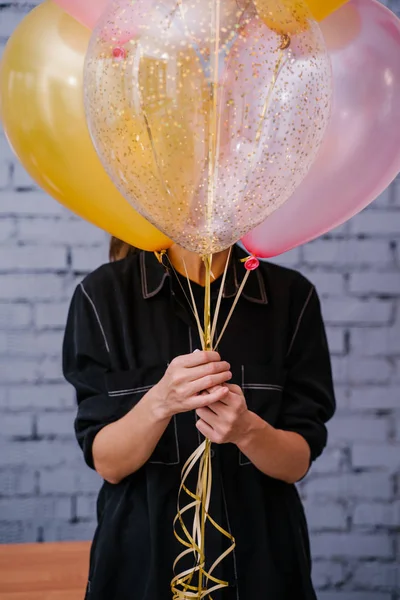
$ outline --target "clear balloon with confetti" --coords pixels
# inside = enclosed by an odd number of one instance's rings
[[[135,0],[114,0],[93,32],[85,67],[85,104],[90,131],[98,153],[116,186],[139,212],[182,247],[205,256],[227,248],[260,223],[290,197],[306,175],[319,150],[329,118],[332,91],[330,60],[318,25],[311,17],[305,2],[278,3],[274,0],[241,1],[231,0]]]

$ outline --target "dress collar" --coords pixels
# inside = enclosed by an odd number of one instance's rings
[[[157,295],[163,288],[169,276],[170,272],[166,266],[161,264],[153,253],[149,252],[141,251],[140,256],[140,265],[142,292],[144,299],[149,299]],[[224,288],[223,298],[233,298],[236,294],[246,272],[243,263],[240,262],[242,258],[246,258],[246,254],[239,246],[234,246]],[[264,275],[262,267],[250,272],[248,280],[242,293],[242,296],[249,301],[258,304],[268,304],[268,300]]]

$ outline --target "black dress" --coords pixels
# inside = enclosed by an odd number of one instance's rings
[[[64,374],[77,390],[78,410],[75,428],[87,464],[93,468],[92,447],[94,438],[101,428],[125,415],[163,375],[168,364],[175,356],[192,352],[200,343],[193,317],[177,279],[149,253],[142,252],[115,263],[107,264],[88,276],[75,292],[69,315],[64,342]],[[275,427],[300,433],[310,445],[312,461],[321,454],[327,439],[325,423],[334,414],[335,404],[328,347],[318,297],[313,286],[297,272],[270,264],[262,264],[258,270],[252,272],[219,349],[222,357],[232,365],[233,382],[242,386],[249,408]],[[174,538],[172,527],[182,466],[201,441],[194,412],[173,417],[147,464],[117,485],[104,483],[98,498],[98,525],[92,547],[87,600],[171,600],[172,562],[183,549]],[[213,518],[236,537],[237,548],[214,574],[230,582],[230,587],[213,595],[213,600],[316,600],[310,574],[311,564],[306,520],[296,487],[268,477],[257,470],[234,444],[213,445],[213,492],[210,511]],[[241,250],[235,248],[224,290],[220,322],[224,322],[244,273]],[[210,564],[227,546],[212,530],[207,538],[206,554]],[[195,296],[201,295],[195,285]]]

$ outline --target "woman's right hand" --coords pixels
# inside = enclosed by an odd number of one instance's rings
[[[188,355],[183,355],[176,358],[171,362],[163,378],[148,392],[147,397],[151,402],[154,414],[161,420],[170,419],[173,415],[201,408],[222,400],[229,392],[228,388],[222,385],[230,380],[232,376],[229,363],[222,361],[220,355],[216,352],[197,351]],[[200,393],[209,390],[207,394]]]

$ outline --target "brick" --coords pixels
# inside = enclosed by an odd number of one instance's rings
[[[62,369],[62,365],[61,356],[58,356],[54,358],[47,358],[41,362],[39,369],[39,378],[44,381],[51,382],[59,382],[64,380]]]
[[[18,237],[26,243],[36,243],[58,245],[71,245],[74,247],[81,245],[86,246],[104,244],[107,238],[107,234],[100,229],[82,220],[76,220],[61,218],[47,218],[35,217],[33,218],[19,218],[18,223]],[[104,248],[102,253],[105,254]]]
[[[63,331],[51,331],[36,333],[32,331],[17,332],[13,331],[6,334],[0,334],[0,353],[2,346],[2,337],[6,340],[3,343],[5,347],[5,352],[10,356],[17,356],[34,357],[38,358],[48,356],[55,356],[59,357],[62,349],[63,335]]]
[[[399,227],[400,217],[399,210],[386,208],[382,209],[372,210],[364,210],[351,224],[351,234],[378,237],[396,237],[400,236],[400,229]]]
[[[384,417],[381,418],[361,416],[340,416],[336,415],[328,424],[329,440],[331,444],[340,441],[364,441],[383,442],[387,439],[389,432],[389,423],[388,418]]]
[[[23,166],[18,162],[14,163],[13,176],[13,186],[16,190],[21,191],[27,191],[38,190],[38,187],[36,183],[30,176]]]
[[[46,303],[37,303],[33,308],[35,327],[39,329],[52,328],[64,328],[66,323],[69,305],[69,302],[48,302]]]
[[[84,519],[91,520],[96,518],[97,510],[96,506],[97,502],[97,495],[83,496],[79,495],[77,499],[77,519]]]
[[[395,444],[390,444],[372,445],[362,444],[354,444],[352,451],[352,463],[354,468],[384,468],[392,472],[396,471],[400,466],[400,444]]]
[[[346,473],[338,475],[330,475],[308,478],[305,483],[305,489],[308,498],[316,497],[347,500],[348,499],[374,499],[389,500],[392,496],[393,492],[391,480],[389,474],[371,472],[369,473]]]
[[[32,435],[33,428],[33,424],[32,415],[28,414],[2,414],[0,420],[0,435],[4,437],[12,437],[17,436],[28,437]]]
[[[32,324],[32,307],[27,303],[18,303],[0,302],[0,329],[4,330],[11,329],[23,329]]]
[[[0,219],[0,243],[8,242],[14,240],[15,240],[16,228],[14,219]],[[1,174],[0,176],[0,187],[1,185]],[[0,167],[0,174],[1,172],[1,165]]]
[[[66,412],[59,412],[55,413],[53,412],[38,415],[37,426],[37,431],[39,436],[74,436],[74,425],[75,411],[70,411]]]
[[[392,315],[393,305],[391,301],[379,300],[361,300],[345,297],[340,298],[329,298],[324,301],[323,306],[323,311],[326,323],[329,325],[365,325],[367,326],[385,324],[389,323]]]
[[[345,577],[344,566],[339,563],[331,561],[313,561],[312,577],[314,585],[317,589],[336,586],[344,582]]]
[[[300,264],[301,258],[300,251],[299,247],[275,257],[268,259],[268,263],[269,262],[289,268],[296,268]]]
[[[307,265],[319,265],[337,269],[341,267],[350,268],[367,268],[372,266],[376,267],[389,266],[392,262],[390,251],[389,242],[385,240],[381,241],[363,240],[323,240],[319,239],[304,246],[304,260]]]
[[[83,463],[82,459],[75,464],[54,468],[42,469],[40,476],[40,490],[42,494],[70,494],[75,492],[82,494],[88,493],[90,494],[97,493],[102,483],[100,476],[94,471],[90,469]]]
[[[347,515],[342,505],[325,502],[324,503],[318,504],[314,502],[306,502],[305,505],[307,519],[310,531],[345,531],[347,528]]]
[[[16,383],[33,382],[37,380],[38,376],[38,364],[35,360],[29,359],[21,359],[4,357],[0,362],[0,380],[2,384],[9,383]]]
[[[98,246],[100,247],[86,248],[74,247],[72,250],[72,264],[75,272],[85,272],[93,271],[105,262],[108,262],[104,246]]]
[[[20,6],[11,5],[7,10],[6,18],[0,19],[0,38],[7,39],[16,28],[23,17],[25,13]]]
[[[1,276],[2,284],[0,287],[0,300],[23,300],[27,299],[32,300],[60,299],[63,295],[64,282],[63,278],[54,274],[10,274]]]
[[[341,328],[327,327],[327,334],[330,352],[337,355],[341,355],[345,354],[346,347],[345,346],[345,331]]]
[[[0,521],[0,540],[2,544],[33,543],[37,541],[37,536],[38,532],[35,524],[28,522],[10,522]]]
[[[27,246],[8,246],[6,252],[0,248],[0,271],[5,273],[21,271],[34,271],[38,272],[43,271],[56,271],[65,270],[67,265],[67,257],[65,248],[25,245]]]
[[[69,211],[45,193],[40,191],[35,191],[19,192],[15,191],[2,194],[0,205],[0,216],[61,216],[68,215]]]
[[[374,384],[388,383],[392,374],[392,366],[389,360],[377,358],[364,358],[361,360],[357,360],[353,355],[349,361],[348,382],[352,384],[359,384],[363,385],[367,383]]]
[[[96,526],[96,522],[92,522],[64,523],[59,523],[49,522],[47,527],[44,530],[44,541],[47,542],[81,541],[89,541],[93,539]]]
[[[2,520],[9,521],[31,521],[39,524],[45,520],[54,519],[71,519],[71,498],[55,498],[33,497],[27,498],[14,498],[12,502],[7,499],[0,499],[0,513]]]
[[[327,296],[340,296],[344,291],[344,276],[340,273],[328,272],[320,268],[301,267],[301,273],[309,279],[317,289],[319,295],[323,298]]]
[[[358,359],[354,356],[346,357],[342,357],[332,356],[332,366],[334,382],[338,384],[356,385],[375,384],[388,384],[390,379],[393,374],[393,366],[389,359],[379,358],[368,358]]]
[[[374,527],[397,528],[400,523],[400,501],[393,504],[371,503],[360,503],[355,507],[353,517],[353,525],[356,526],[369,528]]]
[[[21,443],[11,442],[4,446],[3,452],[0,453],[0,467],[7,467],[26,466],[39,467],[56,466],[73,462],[79,454],[79,450],[75,442],[42,440],[40,441],[28,441]]]
[[[8,468],[0,470],[0,496],[7,496],[11,497],[34,494],[36,485],[35,472],[32,470],[26,468],[20,469],[13,469]]]
[[[343,456],[341,450],[328,447],[320,458],[314,462],[311,468],[311,472],[315,474],[338,473],[343,459]]]
[[[349,289],[350,293],[359,295],[378,296],[400,296],[400,273],[397,271],[390,273],[374,273],[372,277],[370,273],[353,273],[350,278]],[[400,219],[400,211],[399,213],[399,221]]]
[[[351,389],[349,399],[349,405],[351,409],[362,410],[372,410],[376,411],[383,410],[390,410],[398,408],[400,404],[400,389],[396,386],[364,386],[366,387],[353,388]]]
[[[390,564],[380,563],[376,563],[367,562],[358,565],[355,570],[352,581],[354,585],[368,589],[386,589],[390,592],[397,588],[400,588],[400,565],[394,563]]]
[[[384,356],[389,357],[400,353],[400,323],[398,320],[395,325],[391,327],[369,328],[362,328],[352,329],[350,341],[351,349],[358,356],[366,357],[373,356]]]
[[[333,379],[336,384],[347,384],[349,379],[349,365],[347,357],[340,357],[333,355],[331,361],[332,370],[333,374]]]
[[[50,410],[55,410],[72,409],[76,407],[75,393],[72,387],[66,384],[48,384],[44,385],[34,385],[14,386],[9,389],[8,406],[9,410],[21,410],[34,409],[39,410],[43,409]]]
[[[347,557],[363,559],[374,558],[389,559],[393,557],[393,545],[389,536],[385,534],[377,534],[373,535],[363,534],[358,534],[354,533],[322,533],[317,536],[313,537],[312,548],[312,552],[315,557],[328,558],[338,558]]]
[[[4,190],[10,186],[11,178],[11,167],[9,162],[3,159],[0,159],[0,190]]]

